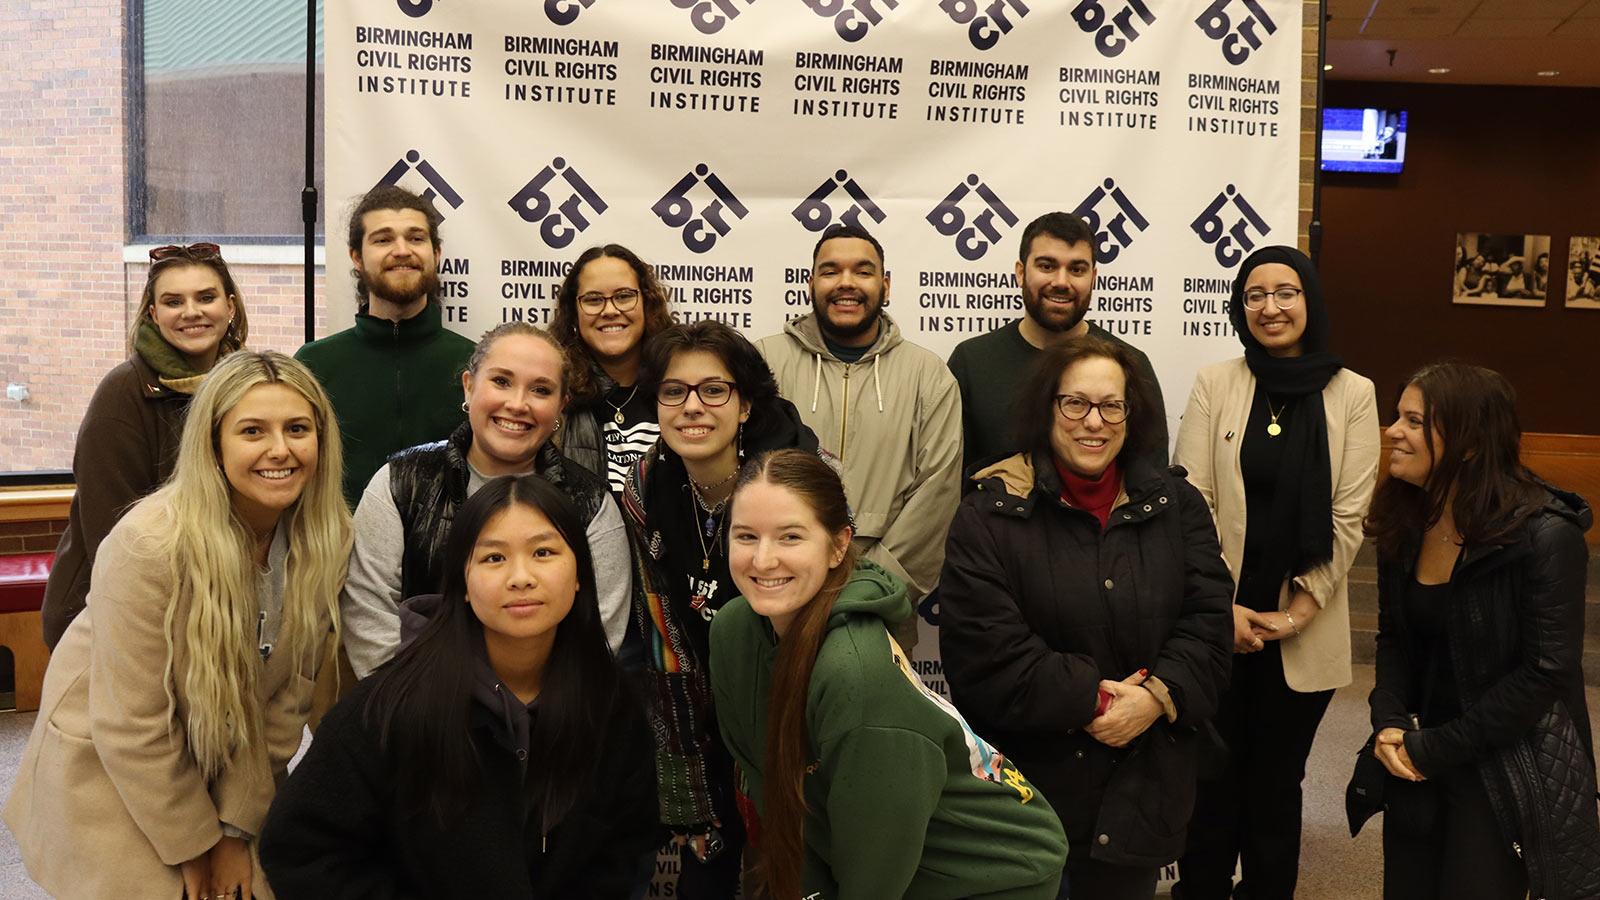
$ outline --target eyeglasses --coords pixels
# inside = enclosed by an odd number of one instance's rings
[[[205,242],[198,242],[186,246],[180,245],[166,245],[150,249],[148,254],[150,260],[154,262],[181,256],[199,259],[213,259],[220,258],[221,247],[215,243]]]
[[[1282,287],[1274,291],[1269,292],[1261,289],[1252,289],[1245,292],[1243,301],[1246,308],[1252,310],[1258,310],[1264,308],[1268,296],[1274,297],[1278,308],[1286,310],[1295,307],[1298,303],[1303,292],[1302,288]]]
[[[678,381],[668,381],[661,383],[656,392],[658,404],[670,407],[683,406],[691,393],[696,394],[702,404],[708,407],[719,407],[725,405],[737,389],[737,384],[724,380],[707,380],[695,385],[691,385]]]
[[[580,296],[577,301],[584,312],[593,315],[598,315],[603,311],[607,302],[611,303],[618,312],[627,312],[636,307],[642,292],[629,288],[622,288],[609,295],[593,292]]]
[[[1107,424],[1119,424],[1125,421],[1128,415],[1128,403],[1122,400],[1112,400],[1097,402],[1092,402],[1080,396],[1062,394],[1055,397],[1057,408],[1064,417],[1073,421],[1085,419],[1091,410],[1098,410],[1102,421]]]

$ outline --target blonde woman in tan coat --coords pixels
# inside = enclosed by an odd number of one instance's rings
[[[1298,872],[1305,762],[1334,690],[1351,681],[1351,652],[1346,577],[1362,539],[1361,525],[1374,485],[1380,440],[1373,383],[1348,369],[1328,347],[1328,315],[1317,273],[1308,257],[1291,247],[1260,248],[1239,266],[1229,312],[1245,353],[1199,372],[1179,432],[1174,459],[1206,500],[1216,522],[1222,552],[1235,582],[1233,675],[1214,722],[1227,747],[1226,766],[1202,779],[1174,896],[1189,900],[1249,895],[1254,900],[1291,900]],[[1236,861],[1243,864],[1239,888],[1232,885]]]
[[[43,702],[3,817],[17,838],[29,875],[55,897],[271,898],[256,859],[255,841],[275,789],[301,740],[317,672],[337,640],[337,596],[349,551],[349,517],[340,494],[341,456],[338,430],[325,392],[304,367],[281,354],[238,351],[216,365],[191,403],[172,479],[125,515],[100,546],[86,609],[68,628],[46,671]]]

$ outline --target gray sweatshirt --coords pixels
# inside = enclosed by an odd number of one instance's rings
[[[364,678],[398,651],[401,640],[399,606],[401,602],[404,526],[389,486],[389,467],[386,463],[377,471],[365,489],[354,516],[354,545],[341,601],[345,648],[356,676]],[[585,529],[590,548],[601,617],[612,653],[616,653],[622,642],[630,612],[633,563],[624,523],[614,500],[607,496]],[[468,497],[477,492],[489,479],[469,467]]]

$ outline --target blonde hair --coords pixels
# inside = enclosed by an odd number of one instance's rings
[[[176,711],[174,688],[181,683],[188,708],[184,727],[190,751],[208,782],[222,772],[234,754],[251,752],[262,739],[263,716],[256,690],[262,662],[256,640],[259,610],[253,534],[234,511],[218,451],[220,422],[254,386],[280,383],[299,393],[311,405],[318,442],[318,463],[299,499],[282,516],[289,533],[284,602],[275,653],[288,653],[299,676],[312,653],[330,658],[340,639],[338,596],[346,570],[351,541],[350,515],[341,494],[342,453],[338,428],[327,393],[304,366],[281,353],[240,350],[220,360],[198,390],[188,411],[173,475],[151,499],[160,511],[153,549],[169,562],[176,596],[188,598],[187,616],[179,622],[176,601],[168,606],[164,627],[167,643],[165,679],[170,716]],[[181,634],[187,652],[183,670],[179,672],[174,649]]]

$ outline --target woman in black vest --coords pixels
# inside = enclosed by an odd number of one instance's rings
[[[595,563],[595,580],[606,637],[613,652],[620,646],[626,626],[632,589],[631,560],[626,529],[602,477],[561,456],[549,439],[561,427],[560,412],[567,400],[567,366],[560,346],[548,333],[532,325],[514,321],[492,328],[478,343],[461,378],[468,420],[446,440],[410,448],[392,456],[367,485],[355,514],[355,544],[341,604],[345,630],[345,646],[356,675],[364,678],[393,655],[401,643],[399,604],[405,598],[439,591],[442,579],[441,555],[451,521],[465,500],[494,476],[535,473],[563,490],[584,517]]]
[[[463,505],[442,558],[444,594],[412,598],[403,609],[411,640],[391,664],[360,685],[325,717],[306,756],[279,792],[263,829],[261,862],[281,900],[392,897],[623,900],[630,895],[632,863],[657,842],[656,802],[645,718],[605,649],[583,516],[563,492],[536,476],[493,479]]]
[[[1582,669],[1587,551],[1584,534],[1594,519],[1585,500],[1539,480],[1521,464],[1514,391],[1501,375],[1461,363],[1426,367],[1410,379],[1397,405],[1398,419],[1389,429],[1388,479],[1376,492],[1366,527],[1378,549],[1379,603],[1375,688],[1369,699],[1376,757],[1390,773],[1384,788],[1384,897],[1411,900],[1509,900],[1526,896],[1558,900],[1600,897],[1600,825],[1597,821],[1595,768]]]
[[[569,400],[564,427],[557,438],[564,455],[606,478],[614,497],[622,494],[628,469],[660,436],[654,399],[641,389],[639,374],[645,342],[672,325],[666,295],[652,268],[625,246],[609,244],[590,248],[581,254],[559,289],[551,331],[571,360]]]

